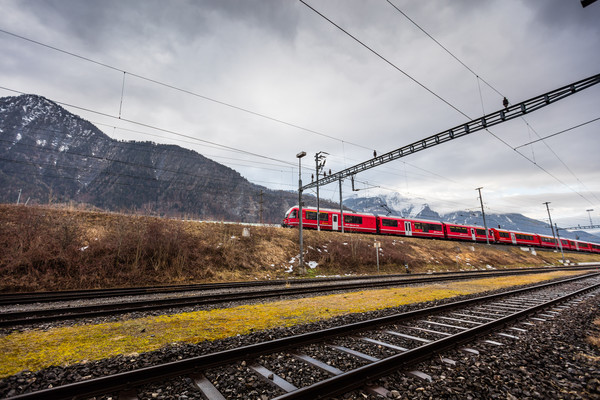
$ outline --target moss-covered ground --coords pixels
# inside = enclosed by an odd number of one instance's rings
[[[513,277],[477,279],[468,281],[435,284],[423,286],[360,291],[356,292],[266,303],[161,316],[155,316],[116,322],[55,328],[43,331],[35,330],[11,333],[0,337],[0,378],[25,370],[35,371],[53,365],[67,365],[106,358],[122,354],[138,353],[152,351],[176,342],[186,342],[195,343],[220,339],[266,329],[308,323],[346,314],[364,312],[476,293],[574,275],[582,272],[562,271]]]

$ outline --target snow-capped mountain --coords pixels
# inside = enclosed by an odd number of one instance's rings
[[[391,215],[409,218],[433,220],[465,225],[485,226],[481,211],[457,211],[444,214],[440,214],[430,208],[428,204],[410,199],[395,193],[393,194],[368,197],[360,197],[356,196],[344,200],[344,205],[357,212],[365,212],[380,215]],[[487,228],[499,228],[524,232],[542,234],[552,236],[552,231],[548,223],[529,218],[521,214],[513,213],[503,214],[485,213]],[[559,236],[568,238],[600,243],[600,237],[583,231],[567,231],[559,229]]]
[[[356,196],[344,200],[344,205],[351,209],[362,212],[366,212],[379,215],[392,215],[410,218],[417,218],[435,220],[441,219],[441,216],[430,208],[428,204],[424,203],[420,204],[411,199],[404,197],[397,193],[389,195],[384,195],[372,197],[360,197]]]

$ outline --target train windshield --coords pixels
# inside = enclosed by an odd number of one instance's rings
[[[289,213],[288,218],[294,219],[292,218],[297,218],[297,210],[293,210]]]

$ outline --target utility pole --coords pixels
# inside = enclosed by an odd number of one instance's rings
[[[21,192],[22,194],[22,189],[19,189],[19,193],[17,201],[16,205],[17,204],[18,206],[20,202]]]
[[[319,187],[318,183],[320,172],[324,167],[326,162],[325,157],[329,153],[321,151],[315,154],[316,172],[316,177],[317,185],[316,183],[317,206],[317,230],[320,231],[320,208]]]
[[[260,207],[259,212],[260,224],[263,224],[263,190],[261,190],[260,193],[260,202],[259,200]]]
[[[557,238],[557,234],[555,232],[555,230],[552,222],[550,213],[548,204],[550,204],[550,202],[549,202],[542,203],[546,205],[546,206],[549,218],[550,226],[552,230],[553,236],[553,237],[556,241]]]
[[[479,193],[479,198],[481,206],[482,214],[484,225],[486,237],[486,241],[489,246],[489,235],[486,222],[484,208],[482,199],[481,192],[482,187],[481,187],[474,189],[477,190]]]
[[[302,196],[303,188],[302,190],[301,167],[301,158],[305,156],[307,152],[303,151],[296,155],[299,161],[299,187],[298,191],[299,199],[299,243],[300,250],[299,261],[299,273],[304,274],[306,273],[304,264],[303,259],[303,227]]]
[[[556,231],[558,239],[558,243],[560,247],[562,257],[563,265],[564,267],[565,265],[565,261],[564,252],[560,238],[558,232],[558,228],[556,225]]]
[[[341,232],[344,233],[344,220],[343,209],[342,190],[342,178],[339,178],[339,185],[340,205],[340,216]]]

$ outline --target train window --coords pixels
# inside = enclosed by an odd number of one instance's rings
[[[316,220],[317,218],[317,213],[313,211],[307,211],[305,215],[307,220]]]
[[[499,236],[499,237],[506,238],[510,238],[509,233],[507,232],[498,232]]]
[[[461,233],[468,234],[468,231],[466,227],[463,227],[451,226],[450,229],[451,232],[456,233]]]
[[[541,240],[545,243],[549,243],[556,244],[557,242],[557,240],[552,238],[541,237]]]
[[[344,223],[353,224],[362,224],[362,217],[358,216],[348,215],[344,215]]]
[[[432,224],[416,222],[415,225],[415,229],[427,233],[431,231],[435,231],[440,230],[441,232],[441,225]]]
[[[297,210],[292,210],[289,215],[288,218],[295,219],[293,218],[297,218]]]
[[[533,241],[534,239],[534,237],[530,235],[518,234],[516,234],[516,238],[522,240],[526,240]]]
[[[320,222],[321,221],[325,221],[327,222],[329,218],[328,217],[329,214],[324,212],[321,212],[319,215]]]
[[[398,222],[397,220],[387,219],[382,219],[382,226],[393,227],[398,227]]]
[[[486,236],[486,234],[485,229],[476,229],[476,233],[477,235]]]

